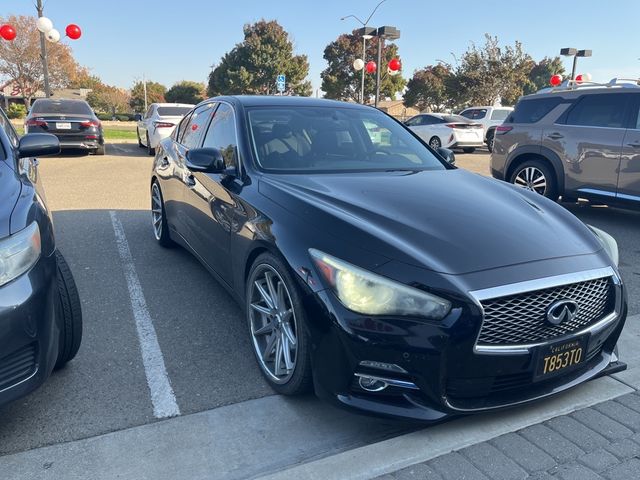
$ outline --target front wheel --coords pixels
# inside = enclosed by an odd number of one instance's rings
[[[81,343],[83,326],[81,305],[79,296],[73,276],[69,267],[61,253],[56,250],[57,270],[57,279],[58,295],[56,309],[56,315],[60,322],[60,329],[59,348],[55,368],[60,369],[75,357],[79,349]]]
[[[435,150],[439,149],[442,145],[440,139],[436,136],[435,136],[431,138],[429,142],[429,146],[434,150]]]
[[[264,376],[273,389],[280,394],[291,395],[303,394],[311,390],[312,382],[309,342],[305,327],[306,317],[299,289],[283,261],[269,253],[264,253],[257,258],[251,268],[246,285],[246,315],[256,359]]]
[[[174,246],[174,242],[170,237],[167,219],[165,211],[163,198],[160,187],[157,180],[154,180],[151,188],[151,203],[152,225],[155,239],[162,247],[169,248]]]
[[[553,200],[557,200],[559,195],[557,183],[553,171],[548,164],[542,161],[534,160],[529,160],[518,166],[511,176],[510,183],[520,187],[534,192]]]

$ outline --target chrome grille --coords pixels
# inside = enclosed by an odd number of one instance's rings
[[[485,300],[481,301],[484,311],[484,319],[478,341],[478,345],[517,345],[532,343],[560,336],[581,330],[598,321],[606,315],[614,311],[615,294],[611,277],[597,279]],[[574,319],[564,322],[559,325],[552,325],[546,322],[546,311],[553,302],[563,299],[574,300],[578,305],[578,312]]]

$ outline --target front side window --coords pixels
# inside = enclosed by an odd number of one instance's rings
[[[17,147],[19,142],[19,138],[13,126],[4,113],[4,112],[0,107],[0,128],[4,130],[9,139],[9,140],[13,147]],[[0,148],[0,154],[2,151],[0,146]]]
[[[221,153],[227,168],[237,168],[238,163],[237,159],[238,155],[237,141],[234,112],[230,106],[222,102],[217,110],[206,134],[203,147],[214,148],[218,149]]]
[[[247,115],[255,154],[259,167],[269,171],[302,173],[307,172],[375,171],[398,170],[445,170],[444,164],[404,127],[382,113],[371,109],[334,108],[324,107],[255,107],[248,110]]]
[[[180,142],[185,148],[190,149],[198,147],[203,136],[209,120],[211,116],[212,109],[215,104],[210,103],[202,106],[196,109],[191,116],[181,137]]]
[[[187,114],[179,123],[177,129],[176,127],[172,133],[172,134],[175,141],[180,142],[182,141],[182,138],[187,126],[190,122],[191,114]]]
[[[626,104],[629,99],[626,95],[616,94],[595,94],[591,95],[586,95],[571,109],[566,118],[567,125],[621,128],[625,128],[625,120]]]

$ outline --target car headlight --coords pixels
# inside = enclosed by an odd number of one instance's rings
[[[416,316],[439,320],[445,317],[451,309],[451,303],[439,297],[388,279],[365,270],[314,249],[310,249],[309,252],[316,265],[343,305],[350,310],[367,315],[383,315]]]
[[[41,252],[41,239],[38,223],[34,222],[26,228],[10,236],[0,240],[0,286],[5,284],[13,280],[29,270],[39,259]]]
[[[587,225],[598,239],[602,245],[605,250],[608,254],[615,265],[618,266],[619,260],[619,252],[617,243],[615,239],[611,235],[604,231],[590,225]]]

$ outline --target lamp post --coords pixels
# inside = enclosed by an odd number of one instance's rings
[[[380,92],[380,68],[382,61],[382,54],[384,47],[384,43],[385,39],[395,40],[400,38],[400,32],[397,28],[390,26],[384,26],[377,29],[376,35],[378,38],[378,68],[376,74],[376,84],[375,105],[376,109],[378,107]]]
[[[341,18],[341,22],[348,18],[353,18],[361,24],[362,28],[357,31],[363,36],[363,54],[362,59],[366,64],[366,42],[375,35],[375,29],[367,26],[372,17],[381,5],[388,0],[381,0],[376,6],[367,18],[365,22],[355,15],[351,14]],[[362,67],[361,88],[360,100],[363,105],[365,102],[364,92],[365,80],[365,69]]]
[[[574,48],[561,48],[560,54],[563,56],[573,57],[573,63],[572,68],[571,79],[573,82],[576,78],[577,57],[592,57],[592,50],[578,50]]]

